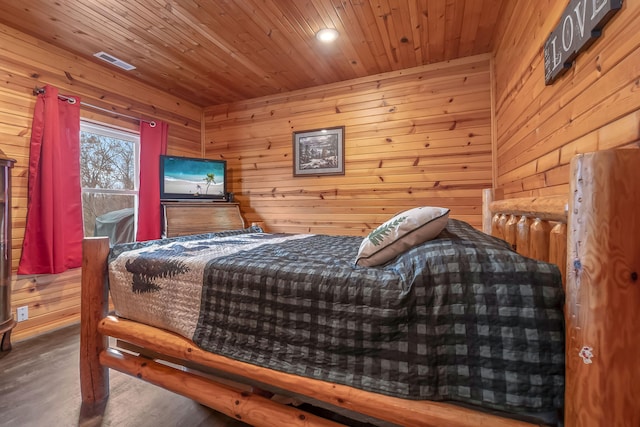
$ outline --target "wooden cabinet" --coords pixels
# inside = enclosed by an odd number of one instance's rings
[[[11,223],[11,169],[14,166],[15,160],[7,158],[2,150],[0,150],[0,352],[11,351],[11,341],[10,343],[12,329],[16,326],[16,322],[13,317],[11,300],[12,288],[11,280],[12,274],[12,239],[11,234],[12,230]]]
[[[239,207],[239,203],[229,202],[161,202],[163,217],[163,237],[172,237],[184,235],[239,229],[244,228],[244,221],[241,215]]]

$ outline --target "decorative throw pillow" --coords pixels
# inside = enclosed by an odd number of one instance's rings
[[[371,232],[363,241],[360,246],[356,260],[356,264],[363,266],[374,266],[382,264],[394,258],[414,246],[434,238],[447,226],[449,209],[440,207],[418,207],[399,213]]]

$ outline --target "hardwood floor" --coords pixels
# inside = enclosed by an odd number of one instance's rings
[[[22,427],[41,426],[62,427],[71,426],[92,427],[96,426],[141,427],[187,426],[192,427],[238,427],[247,425],[220,414],[191,400],[145,382],[112,370],[110,374],[111,393],[103,415],[94,417],[80,416],[79,353],[79,325],[75,325],[21,342],[14,343],[11,352],[0,354],[0,426]]]

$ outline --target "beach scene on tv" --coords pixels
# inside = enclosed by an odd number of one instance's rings
[[[165,194],[185,195],[196,197],[224,196],[224,164],[220,163],[203,161],[195,159],[175,158],[166,158],[164,161],[164,190]]]

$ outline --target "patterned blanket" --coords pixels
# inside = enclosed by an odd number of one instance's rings
[[[465,223],[450,218],[447,228],[435,239],[410,250],[381,267],[359,267],[354,263],[361,237],[340,236],[264,234],[257,229],[194,236],[117,246],[111,252],[109,271],[111,293],[118,315],[180,333],[206,350],[264,367],[409,399],[448,400],[516,413],[554,411],[562,406],[564,383],[563,291],[558,267],[520,256],[503,241],[481,233]]]

